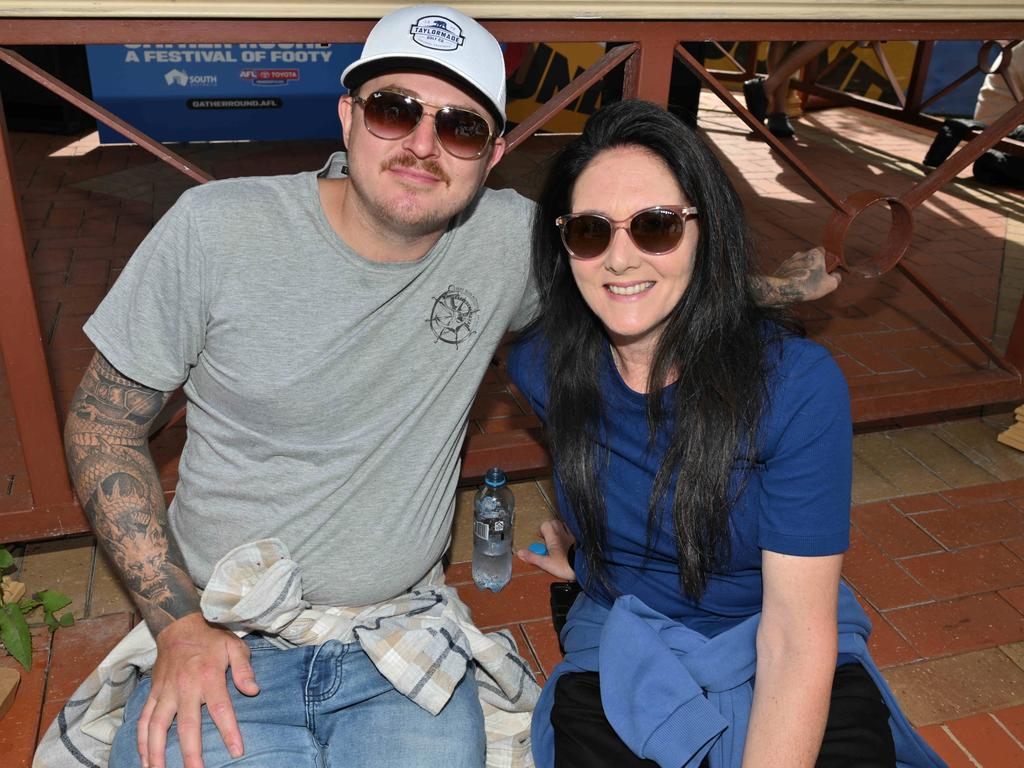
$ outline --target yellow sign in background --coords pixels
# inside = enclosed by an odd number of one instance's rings
[[[600,43],[540,43],[531,45],[509,81],[507,114],[511,123],[521,122],[604,54],[606,48]],[[868,47],[856,47],[828,76],[822,84],[846,92],[894,103],[896,98],[874,51]],[[580,131],[588,116],[601,106],[601,86],[599,82],[546,124],[546,131],[572,133]],[[884,42],[881,47],[901,88],[905,91],[909,83],[917,44],[912,41]],[[732,62],[709,43],[705,65],[709,69],[728,71],[736,70]],[[752,44],[728,42],[721,45],[738,61],[745,61],[745,48]],[[851,43],[838,41],[828,49],[828,61],[832,61]],[[768,43],[758,43],[758,69],[763,72]]]

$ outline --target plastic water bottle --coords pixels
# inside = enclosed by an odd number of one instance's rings
[[[472,564],[473,579],[478,588],[497,592],[507,584],[511,575],[514,514],[514,497],[507,485],[505,473],[495,466],[487,471],[484,482],[476,494],[474,502],[474,544]]]

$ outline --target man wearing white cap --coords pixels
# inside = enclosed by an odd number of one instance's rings
[[[145,619],[152,669],[129,696],[116,693],[127,679],[108,672],[88,693],[126,708],[110,757],[110,765],[223,765],[245,754],[245,765],[403,766],[481,766],[486,752],[481,703],[493,688],[505,711],[528,712],[537,690],[523,663],[503,646],[497,654],[472,628],[439,570],[448,545],[467,413],[502,334],[529,321],[535,302],[527,271],[532,204],[513,192],[482,189],[485,177],[504,152],[505,76],[500,46],[478,23],[452,8],[425,6],[394,11],[374,26],[361,58],[345,70],[339,110],[348,152],[334,154],[319,173],[218,181],[187,191],[147,237],[85,329],[98,351],[72,403],[65,432],[69,464],[82,505]],[[188,397],[188,440],[181,458],[176,495],[168,510],[145,442],[150,425],[179,385]],[[85,753],[102,728],[82,726],[85,736],[58,734],[68,753]]]
[[[513,192],[480,191],[486,175],[503,154],[505,75],[500,46],[482,26],[453,8],[421,7],[395,11],[374,27],[360,59],[345,70],[339,111],[349,154],[333,155],[320,173],[217,181],[187,191],[147,237],[84,330],[99,350],[75,398],[67,432],[69,460],[79,496],[156,640],[156,664],[129,698],[110,764],[216,766],[244,754],[259,765],[480,766],[485,761],[483,717],[473,674],[452,682],[450,696],[436,715],[395,686],[358,626],[328,642],[283,651],[259,633],[240,638],[211,621],[207,603],[217,562],[240,545],[275,538],[301,570],[301,598],[315,606],[392,606],[413,592],[437,585],[439,563],[449,541],[466,415],[502,334],[528,321],[533,300],[527,281],[530,204]],[[187,439],[174,500],[167,511],[144,441],[148,426],[179,385],[189,398]],[[455,636],[447,655],[466,654],[467,643]]]

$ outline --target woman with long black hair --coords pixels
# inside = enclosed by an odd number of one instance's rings
[[[942,764],[903,718],[865,648],[868,620],[840,578],[842,554],[848,547],[851,470],[851,425],[846,383],[830,355],[776,310],[757,306],[750,286],[752,241],[739,200],[718,162],[698,135],[673,116],[648,102],[626,101],[601,110],[555,161],[539,202],[534,231],[534,271],[542,297],[541,314],[509,358],[509,372],[547,426],[562,526],[544,525],[549,555],[519,555],[558,576],[575,576],[582,588],[561,635],[567,655],[546,686],[533,726],[535,758],[540,766],[723,766],[878,766]],[[578,542],[573,563],[566,562],[564,544]]]

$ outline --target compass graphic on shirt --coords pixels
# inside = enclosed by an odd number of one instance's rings
[[[479,311],[479,305],[473,294],[464,289],[449,285],[447,290],[435,299],[428,322],[437,341],[457,346],[477,332],[472,328]]]

